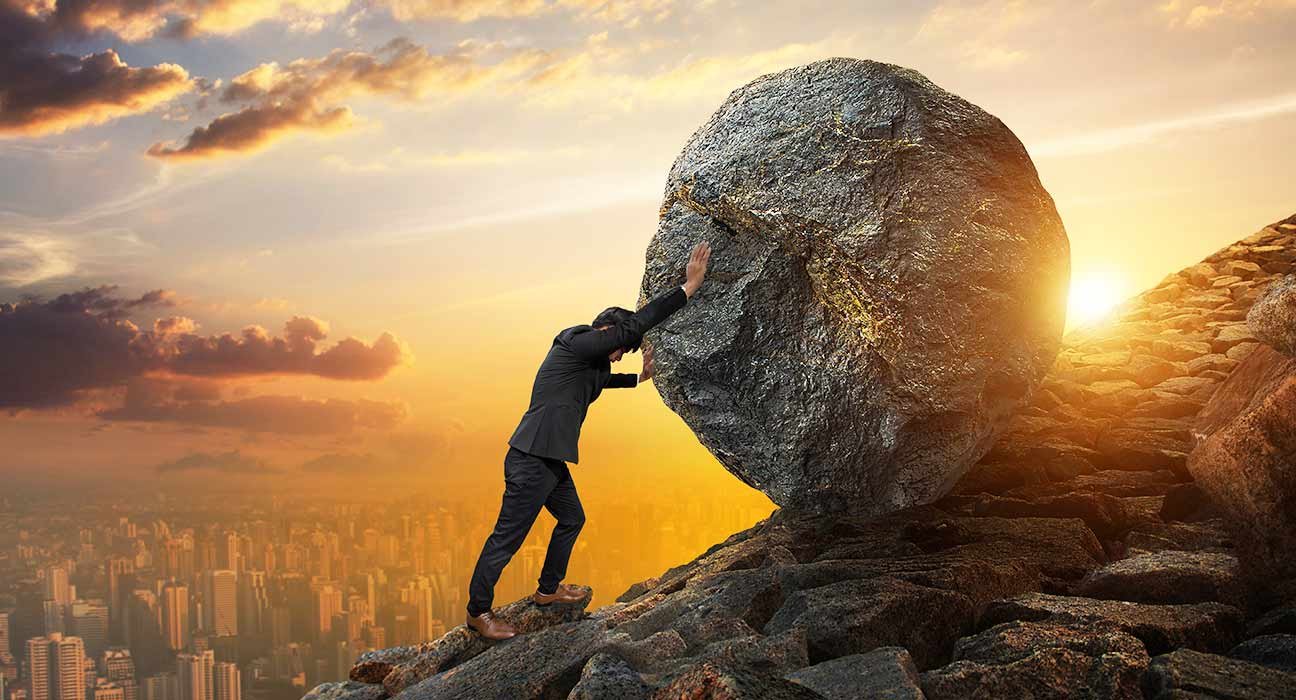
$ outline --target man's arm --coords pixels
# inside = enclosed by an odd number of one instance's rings
[[[633,388],[637,386],[639,379],[638,375],[631,373],[614,373],[609,375],[609,378],[605,388]]]
[[[594,360],[607,357],[610,353],[618,348],[639,344],[646,332],[663,321],[673,313],[684,306],[688,298],[682,287],[677,287],[666,293],[661,294],[635,313],[612,326],[603,330],[581,333],[572,337],[569,346],[576,355],[587,360]]]
[[[710,245],[704,242],[695,246],[686,267],[686,280],[684,285],[658,296],[635,313],[611,327],[598,331],[582,333],[573,337],[569,346],[576,355],[590,361],[605,357],[618,348],[639,344],[646,332],[664,320],[671,314],[684,306],[686,301],[699,289],[704,279],[710,254]]]

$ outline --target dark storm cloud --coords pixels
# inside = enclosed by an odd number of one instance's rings
[[[166,304],[169,299],[165,293],[152,292],[134,300],[115,297],[111,286],[61,295],[49,301],[31,299],[12,304],[0,304],[0,408],[40,408],[73,403],[85,390],[117,386],[149,369],[151,360],[137,351],[135,344],[140,335],[139,329],[124,317],[133,308]]]
[[[323,349],[320,343],[328,334],[327,325],[317,319],[297,316],[286,323],[283,336],[273,336],[264,329],[253,325],[237,335],[197,335],[195,322],[179,315],[158,319],[149,330],[142,330],[126,317],[133,311],[174,304],[171,293],[158,289],[137,298],[119,298],[112,287],[99,287],[61,295],[51,300],[29,298],[0,308],[0,408],[19,409],[71,405],[92,390],[119,387],[150,374],[216,378],[264,375],[303,375],[350,380],[377,380],[410,358],[402,343],[386,332],[371,345],[350,337]],[[225,425],[239,422],[228,414],[235,404],[248,411],[258,411],[274,425],[292,426],[291,422],[274,418],[275,411],[286,409],[289,404],[261,399],[219,404],[194,402],[194,395],[141,404],[155,409],[146,420],[172,420],[165,415],[187,415],[196,424]],[[299,407],[333,426],[383,424],[390,421],[390,412],[349,402],[303,402]],[[130,385],[136,396],[149,396],[143,382]],[[190,391],[201,391],[201,385],[189,383]]]

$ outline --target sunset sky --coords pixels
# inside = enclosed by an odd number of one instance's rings
[[[1027,146],[1070,234],[1077,299],[1128,296],[1296,208],[1296,1],[787,3],[561,0],[0,0],[0,303],[16,304],[0,313],[0,480],[207,479],[223,484],[364,484],[392,477],[418,487],[498,486],[505,443],[526,404],[533,375],[554,334],[612,304],[633,306],[667,170],[682,144],[733,89],[762,74],[832,56],[869,58],[909,66],[1002,119]],[[583,493],[642,488],[664,479],[762,503],[712,459],[651,387],[604,393],[586,424],[578,475]]]

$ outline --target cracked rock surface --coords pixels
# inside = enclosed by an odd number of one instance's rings
[[[679,414],[725,467],[787,509],[879,514],[939,499],[985,453],[1052,364],[1061,340],[1070,247],[1062,223],[1022,144],[998,119],[906,68],[840,57],[768,75],[736,90],[687,143],[670,170],[658,230],[648,249],[641,292],[645,298],[675,284],[691,246],[706,239],[715,249],[708,278],[699,296],[650,335],[658,363],[654,382],[669,407]]]

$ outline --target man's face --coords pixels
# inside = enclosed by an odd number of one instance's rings
[[[624,352],[624,348],[619,348],[609,353],[609,358],[610,362],[617,362],[623,358]]]

